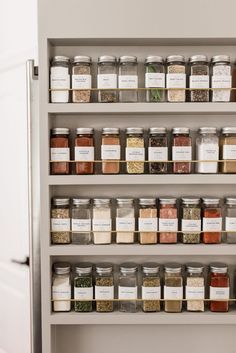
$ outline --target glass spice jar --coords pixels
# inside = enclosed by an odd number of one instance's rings
[[[68,57],[64,56],[55,56],[52,60],[51,64],[50,73],[50,87],[52,91],[51,92],[51,103],[68,103],[69,101],[70,78],[70,60]],[[55,89],[60,89],[57,91],[53,89]]]
[[[90,199],[73,198],[72,205],[71,214],[72,218],[71,222],[72,232],[72,244],[86,245],[90,243],[91,241],[91,210]]]
[[[168,140],[167,135],[166,128],[160,127],[152,127],[149,131],[148,157],[149,165],[149,173],[152,174],[162,174],[167,173],[168,169],[168,165],[166,161],[168,161]]]
[[[176,198],[160,198],[159,200],[160,204],[159,215],[159,228],[160,234],[159,232],[160,243],[177,243],[178,220],[178,215],[176,203]]]
[[[53,275],[52,284],[52,295],[53,303],[53,311],[56,312],[67,312],[71,310],[71,277],[70,273],[71,269],[69,263],[59,262],[61,263],[55,263],[53,266],[54,271]]]
[[[109,199],[94,199],[93,202],[94,202],[93,207],[93,222],[92,220],[93,228],[93,240],[94,244],[110,244],[112,239],[111,234],[111,200]]]
[[[69,136],[70,130],[67,128],[55,128],[51,130],[50,147],[50,159],[52,163],[51,164],[51,174],[54,175],[66,175],[70,173],[70,165],[69,163],[70,159]]]
[[[101,149],[102,169],[102,173],[105,174],[119,174],[120,170],[120,164],[119,162],[121,158],[121,149],[120,134],[119,136],[120,131],[119,128],[103,128],[102,131],[102,142]]]
[[[228,273],[228,268],[226,264],[220,263],[214,263],[210,265],[210,281],[209,279],[210,285],[210,311],[215,312],[226,312],[230,309],[229,308],[230,288],[230,281]]]
[[[203,222],[202,226],[203,230],[203,242],[206,243],[212,244],[221,242],[222,220],[222,211],[220,205],[220,199],[218,198],[203,198],[203,212],[202,210],[203,215],[202,222]]]
[[[140,244],[156,244],[157,242],[157,227],[158,225],[156,200],[155,198],[149,199],[142,198],[140,199],[139,200],[139,219],[138,217],[139,240]]]
[[[99,312],[112,312],[114,308],[113,309],[114,291],[114,284],[113,267],[111,264],[107,263],[101,263],[96,265],[95,284],[95,289],[96,311]]]
[[[146,263],[142,265],[142,310],[145,312],[159,312],[160,310],[161,289],[160,272],[160,267],[158,264],[154,263]]]
[[[74,300],[75,298],[74,307],[75,312],[91,312],[93,309],[93,291],[92,268],[92,264],[88,263],[80,263],[76,265],[75,265],[74,288]]]
[[[51,238],[52,244],[67,244],[71,243],[70,228],[70,202],[69,198],[56,198],[56,197],[52,199],[51,214]]]
[[[186,265],[187,272],[186,276],[185,297],[187,301],[187,311],[192,312],[204,312],[205,287],[205,283],[204,276],[203,272],[204,268],[201,264],[197,263],[190,263]]]
[[[183,288],[183,283],[182,270],[181,265],[172,263],[168,264],[166,264],[164,268],[164,300],[165,300],[164,304],[164,308],[165,312],[176,313],[178,313],[182,311]]]
[[[89,103],[91,100],[91,91],[92,83],[91,68],[91,64],[92,62],[91,57],[87,56],[75,56],[73,60],[72,69],[72,89],[76,89],[72,91],[72,102],[75,103]]]
[[[182,212],[181,228],[182,234],[182,242],[185,244],[196,244],[200,243],[201,233],[201,212],[200,199],[198,198],[189,197],[186,197],[182,198],[182,208],[181,206]]]
[[[185,60],[184,56],[180,55],[172,55],[167,57],[166,62],[167,60],[167,66],[166,85],[169,90],[167,92],[167,101],[170,102],[185,102],[186,98],[185,87],[186,89],[186,73]]]
[[[119,78],[118,76],[119,89],[126,89],[124,90],[120,90],[119,93],[119,101],[122,102],[137,102],[138,100],[138,90],[137,92],[138,84],[138,72],[137,57],[133,56],[121,56],[119,59]]]
[[[119,198],[115,201],[117,202],[116,215],[116,243],[134,243],[135,220],[135,217],[134,200],[132,199]]]
[[[224,212],[225,218],[225,230],[229,233],[226,233],[227,241],[227,243],[236,243],[236,197],[227,197],[225,200],[225,208]]]
[[[214,174],[218,172],[219,149],[219,138],[217,135],[217,129],[214,127],[200,127],[199,130],[198,135],[196,139],[196,159],[200,161],[196,165],[196,173],[210,173]]]
[[[192,139],[190,135],[190,131],[189,128],[185,127],[175,127],[177,128],[173,128],[172,132],[173,136],[172,147],[172,159],[174,162],[172,163],[173,167],[173,173],[178,174],[187,174],[191,173],[192,169],[192,165],[191,161],[192,159]]]
[[[236,173],[236,127],[224,127],[222,130],[222,134],[220,140],[220,159],[222,160],[226,160],[228,161],[221,162],[220,165],[220,171],[223,173]]]
[[[144,172],[145,151],[144,144],[143,128],[133,128],[131,127],[126,129],[126,170],[128,174],[143,174]]]
[[[114,56],[103,55],[98,58],[98,71],[97,78],[98,98],[98,102],[103,103],[112,103],[117,102],[117,72],[116,57]]]
[[[94,129],[92,128],[77,128],[76,131],[74,154],[75,161],[77,161],[75,164],[75,173],[78,174],[93,174],[94,172]]]
[[[164,102],[165,100],[165,90],[159,89],[161,88],[165,88],[165,70],[164,61],[162,57],[158,56],[148,56],[145,60],[145,88],[153,88],[146,91],[146,101],[149,102]]]
[[[124,312],[133,313],[137,311],[138,286],[137,271],[137,265],[133,263],[124,263],[120,265],[120,272],[118,282],[118,291],[119,307],[119,311]]]
[[[212,58],[211,62],[212,66],[212,74],[211,85],[212,89],[217,88],[217,90],[213,90],[212,95],[212,102],[229,102],[230,100],[231,92],[230,88],[232,87],[232,77],[230,61],[230,57],[226,55],[218,55],[213,57]],[[224,88],[220,91],[219,88]]]
[[[193,102],[209,102],[209,90],[202,90],[205,89],[209,89],[209,63],[207,57],[204,55],[193,55],[195,56],[191,56],[189,62],[190,62],[190,66],[189,87],[195,90],[190,91],[190,101]]]

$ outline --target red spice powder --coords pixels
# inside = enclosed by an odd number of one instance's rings
[[[160,207],[160,211],[159,218],[162,219],[176,219],[177,217],[177,209],[174,205],[166,204],[167,205],[163,204]],[[173,232],[160,232],[159,235],[160,243],[177,243],[177,233]]]
[[[78,174],[93,174],[94,172],[94,162],[76,162],[75,165],[75,173]],[[92,135],[80,135],[75,138],[75,146],[78,147],[90,147],[94,146],[94,140]]]
[[[221,241],[221,232],[203,232],[202,234],[204,243],[214,244],[222,242]],[[221,210],[218,208],[208,208],[203,210],[203,217],[206,218],[221,218]]]
[[[187,173],[185,174],[191,173],[192,168],[191,167],[191,163],[187,162],[174,162],[173,165],[173,173],[178,173],[182,174]],[[173,146],[179,147],[183,146],[184,147],[188,147],[192,145],[191,137],[190,136],[182,135],[178,135],[173,137]]]
[[[50,147],[53,148],[68,148],[69,146],[69,140],[68,135],[59,135],[61,136],[56,135],[56,136],[51,137],[50,142]],[[55,162],[51,163],[51,174],[55,175],[58,174],[69,174],[70,170],[69,162]]]
[[[215,287],[228,288],[230,284],[229,283],[229,278],[227,274],[228,273],[211,273],[210,278],[210,285],[211,287]],[[211,301],[210,304],[210,310],[213,312],[227,312],[229,309],[229,302],[227,301]]]

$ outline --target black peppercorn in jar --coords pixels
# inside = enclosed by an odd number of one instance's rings
[[[91,75],[91,58],[87,56],[75,56],[73,60],[72,71],[72,89],[76,89],[72,92],[72,102],[77,103],[86,103],[90,102],[91,96],[91,86],[92,82]]]
[[[165,70],[164,61],[162,57],[158,56],[148,56],[145,60],[145,68],[146,66],[145,75],[145,88],[149,88],[146,92],[146,101],[149,102],[163,102],[165,99],[165,92],[166,91],[161,88],[165,88]]]
[[[98,70],[97,78],[98,98],[98,102],[103,103],[112,103],[117,102],[117,71],[116,58],[117,57],[113,56],[103,55],[105,56],[100,56],[98,59]]]
[[[70,60],[68,57],[64,56],[55,56],[52,60],[50,71],[50,78],[51,98],[51,102],[54,103],[68,103],[69,101],[70,78],[70,72],[69,68]]]
[[[162,174],[167,173],[168,167],[168,165],[166,161],[168,160],[168,140],[167,135],[166,128],[160,127],[152,127],[154,128],[150,128],[149,133],[148,153],[149,169],[149,173],[152,174]]]
[[[189,85],[190,89],[192,88],[195,90],[190,91],[190,101],[193,102],[209,102],[209,90],[203,90],[205,89],[209,89],[209,63],[207,57],[204,55],[195,55],[190,58],[190,70]]]
[[[99,312],[112,312],[113,310],[114,288],[114,283],[113,268],[112,264],[106,263],[101,263],[96,265],[95,284],[95,289],[96,311]]]

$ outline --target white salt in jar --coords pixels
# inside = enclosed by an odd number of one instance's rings
[[[65,263],[63,262],[61,263],[55,263],[53,267],[54,271],[52,283],[52,299],[55,300],[59,300],[57,301],[53,301],[53,311],[58,312],[66,312],[71,310],[71,278],[70,274],[71,268],[69,263]],[[66,300],[61,300],[64,299]]]
[[[196,139],[196,160],[198,160],[201,162],[196,163],[196,173],[217,173],[218,171],[219,150],[219,138],[217,135],[217,129],[214,127],[202,127],[199,129],[199,133]]]

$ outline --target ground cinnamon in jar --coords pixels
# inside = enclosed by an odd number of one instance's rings
[[[75,163],[75,173],[78,174],[93,174],[94,172],[94,145],[93,128],[77,128],[76,132],[75,145],[74,155],[75,161],[79,161]]]
[[[70,170],[69,162],[70,160],[69,136],[69,132],[70,132],[68,128],[55,128],[51,130],[50,149],[50,159],[52,163],[51,164],[51,174],[55,175],[62,174],[69,174]]]
[[[206,243],[212,244],[221,242],[222,220],[222,213],[220,205],[219,206],[220,199],[216,198],[203,198],[203,220],[202,218],[203,224],[203,242]]]
[[[102,173],[105,174],[118,174],[120,171],[120,165],[119,161],[120,161],[121,148],[119,132],[119,128],[103,128],[102,133],[101,160],[102,158]]]

